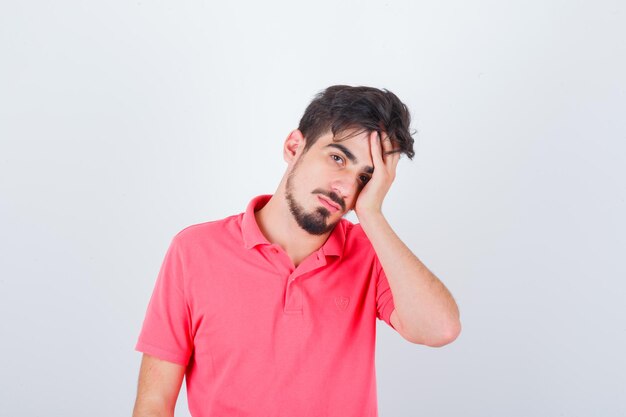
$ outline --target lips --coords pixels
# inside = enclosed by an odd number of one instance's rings
[[[334,212],[335,211],[339,211],[340,209],[340,207],[335,203],[329,200],[324,197],[320,196],[318,196],[318,198],[323,205],[330,210]]]

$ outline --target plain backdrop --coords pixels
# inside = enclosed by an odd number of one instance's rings
[[[160,264],[172,237],[184,227],[242,212],[253,195],[274,192],[284,171],[281,146],[315,93],[332,84],[367,85],[392,90],[410,107],[415,131],[415,160],[402,159],[383,211],[400,237],[449,288],[460,306],[463,332],[453,344],[437,349],[409,343],[379,320],[376,359],[380,416],[418,416],[517,417],[540,416],[626,416],[626,265],[626,167],[626,4],[621,1],[334,1],[299,2],[121,1],[1,1],[0,11],[0,416],[131,416],[141,355],[134,348]],[[183,387],[175,415],[189,416]]]

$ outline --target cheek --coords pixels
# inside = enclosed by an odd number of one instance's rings
[[[321,162],[307,168],[306,178],[311,182],[318,183],[322,183],[328,179],[332,171],[332,167],[328,165],[325,165]]]
[[[301,191],[306,192],[304,191],[320,187],[323,183],[323,173],[319,170],[315,169],[311,169],[311,167],[307,167],[307,169],[297,172],[293,179],[292,183],[295,189]]]

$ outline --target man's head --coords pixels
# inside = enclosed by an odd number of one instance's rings
[[[399,100],[397,96],[388,90],[362,86],[354,87],[343,85],[334,85],[319,93],[309,105],[300,121],[298,129],[306,139],[305,152],[316,142],[319,137],[330,131],[334,136],[352,129],[353,133],[378,131],[386,133],[394,144],[395,152],[405,153],[411,160],[414,155],[413,145],[414,141],[410,132],[410,114],[406,105]]]
[[[317,95],[307,108],[300,122],[299,128],[291,133],[285,142],[285,158],[291,167],[286,174],[285,197],[292,215],[301,228],[311,234],[318,235],[331,231],[341,218],[354,207],[359,193],[373,173],[373,165],[369,139],[370,132],[386,133],[393,145],[393,152],[402,152],[410,158],[414,157],[413,140],[409,131],[410,117],[407,107],[391,92],[368,87],[332,86]]]

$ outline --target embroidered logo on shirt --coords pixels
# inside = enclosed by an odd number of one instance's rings
[[[335,297],[335,303],[338,308],[342,311],[345,311],[348,305],[349,301],[349,297],[342,296],[339,296]]]

